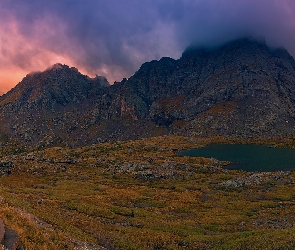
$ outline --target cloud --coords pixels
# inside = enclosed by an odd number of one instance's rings
[[[178,32],[177,37],[181,39],[182,45],[188,45],[192,43],[203,45],[211,45],[223,43],[243,36],[250,36],[259,38],[264,37],[269,44],[275,46],[285,46],[295,55],[294,44],[295,32],[295,1],[283,0],[279,1],[275,0],[209,0],[207,1],[185,1],[186,5],[182,10],[182,15],[177,24],[176,32]]]
[[[242,36],[264,37],[270,46],[285,46],[295,57],[295,2],[291,0],[165,0],[107,0],[62,0],[41,1],[37,0],[24,1],[20,0],[2,0],[0,4],[0,93],[6,91],[9,84],[13,86],[16,82],[6,83],[7,79],[12,79],[9,72],[18,72],[17,75],[45,69],[54,63],[59,62],[74,66],[86,74],[92,75],[96,74],[104,75],[112,82],[132,75],[143,62],[166,56],[178,58],[186,47],[191,45],[214,46]]]

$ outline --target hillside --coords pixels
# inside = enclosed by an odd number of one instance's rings
[[[75,149],[56,147],[14,155],[7,155],[0,160],[0,169],[10,170],[1,172],[0,199],[0,217],[6,225],[17,233],[24,248],[29,250],[50,249],[54,250],[67,249],[135,249],[209,249],[294,249],[295,220],[294,216],[295,206],[294,172],[245,172],[224,169],[224,163],[216,160],[199,157],[180,157],[175,153],[182,149],[199,147],[211,143],[241,143],[241,141],[229,141],[220,137],[211,139],[169,136],[164,136],[138,140],[98,144]],[[294,140],[289,146],[295,147]]]

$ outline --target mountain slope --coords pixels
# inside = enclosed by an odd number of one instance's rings
[[[241,137],[274,137],[295,135],[295,61],[285,49],[271,49],[263,42],[245,38],[233,41],[217,48],[188,48],[178,60],[167,58],[144,63],[136,73],[128,79],[124,79],[119,83],[109,86],[105,78],[99,77],[91,79],[81,74],[74,68],[59,64],[55,65],[46,71],[27,75],[16,87],[0,98],[0,118],[1,132],[27,144],[46,143],[53,144],[64,143],[76,146],[108,140],[134,139],[149,136],[172,133],[176,134],[209,136],[218,135]]]
[[[173,131],[186,133],[186,132],[211,135],[218,134],[241,136],[290,135],[294,133],[294,111],[295,97],[294,93],[295,75],[295,64],[293,58],[283,49],[271,50],[263,43],[246,39],[241,39],[212,50],[208,50],[197,48],[192,48],[185,51],[171,74],[167,77],[163,94],[151,103],[149,117],[159,125],[171,126],[177,124],[184,124]],[[144,81],[150,87],[154,74]],[[135,86],[142,83],[133,78],[129,79]],[[157,86],[161,86],[159,80]]]
[[[38,143],[44,138],[48,138],[59,137],[63,135],[68,136],[68,131],[74,127],[78,120],[82,120],[83,114],[93,109],[95,99],[102,93],[104,89],[109,87],[107,80],[102,77],[90,78],[78,72],[77,68],[70,68],[65,65],[57,64],[43,72],[33,73],[29,74],[14,88],[0,98],[0,112],[2,133],[11,134],[17,139],[27,143]]]

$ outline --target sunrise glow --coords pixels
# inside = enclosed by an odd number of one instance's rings
[[[36,0],[25,2],[19,0],[13,1],[1,1],[0,18],[0,94],[4,93],[14,86],[27,74],[33,71],[41,71],[56,63],[60,63],[75,67],[81,72],[90,76],[105,75],[111,84],[115,81],[121,81],[123,77],[129,78],[139,67],[144,62],[167,56],[178,59],[185,48],[192,44],[200,46],[217,45],[242,36],[264,37],[269,46],[284,46],[294,57],[295,53],[294,41],[295,37],[294,15],[295,2],[287,0],[280,1],[272,0],[260,0],[236,1],[230,0],[214,1],[148,1],[140,2],[128,1],[99,1],[80,2],[76,1],[72,3],[56,1],[41,2]]]

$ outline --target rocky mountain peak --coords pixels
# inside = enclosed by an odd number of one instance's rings
[[[276,131],[275,127],[284,126],[284,131],[293,131],[289,121],[295,122],[294,103],[295,98],[294,94],[295,76],[294,60],[290,54],[283,49],[274,50],[268,47],[264,41],[257,41],[250,38],[242,38],[217,47],[191,47],[187,49],[179,60],[166,60],[164,65],[162,60],[145,63],[136,74],[124,84],[133,90],[131,103],[136,100],[146,104],[145,109],[140,105],[141,110],[150,110],[148,115],[157,125],[172,127],[176,123],[185,124],[194,121],[189,130],[204,134],[229,134],[234,133],[238,136],[248,134],[258,133],[261,137],[271,127],[271,131]],[[222,107],[219,118],[214,119],[210,110],[216,107]],[[208,114],[211,118],[210,122],[205,119]],[[249,124],[245,127],[245,118]],[[224,103],[225,106],[218,106]],[[286,126],[286,119],[289,125]]]
[[[137,72],[129,78],[110,86],[104,77],[98,76],[91,78],[82,74],[75,68],[57,63],[43,72],[37,72],[27,75],[16,87],[0,98],[0,132],[10,135],[25,143],[47,141],[49,137],[51,142],[64,141],[73,145],[81,145],[101,141],[131,139],[169,133],[177,134],[206,136],[219,135],[239,137],[261,137],[290,136],[295,134],[295,63],[293,58],[284,48],[270,49],[264,41],[242,38],[217,47],[189,47],[178,60],[166,57],[143,64]]]
[[[110,85],[109,84],[105,77],[98,76],[92,79],[82,74],[75,68],[57,63],[42,72],[34,72],[29,74],[14,88],[1,98],[0,103],[4,104],[10,102],[20,102],[24,104],[30,102],[43,102],[44,100],[56,102],[62,104],[67,103],[73,100],[80,100],[86,98],[88,95],[97,93],[100,89]]]

